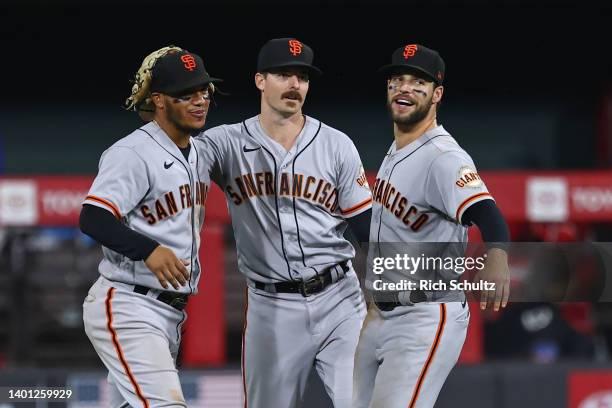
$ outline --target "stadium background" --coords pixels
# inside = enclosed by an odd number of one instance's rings
[[[315,62],[326,75],[312,82],[304,111],[352,136],[367,170],[376,171],[393,137],[384,104],[385,86],[375,69],[388,62],[392,51],[406,42],[420,42],[440,51],[447,63],[447,79],[439,120],[471,154],[510,222],[515,241],[612,241],[612,61],[609,50],[610,5],[581,1],[445,1],[231,2],[82,2],[4,1],[0,6],[0,32],[3,44],[0,119],[0,386],[69,386],[80,391],[71,407],[104,406],[104,371],[82,330],[81,303],[96,275],[100,249],[74,227],[83,194],[95,174],[99,157],[105,148],[140,124],[136,116],[120,108],[129,91],[130,81],[145,54],[171,42],[202,55],[210,74],[226,79],[221,88],[232,95],[217,97],[206,126],[240,121],[259,112],[259,98],[252,81],[258,48],[271,37],[295,36],[315,49]],[[587,407],[591,400],[612,407],[612,308],[607,304],[517,305],[498,318],[473,313],[468,343],[440,398],[437,407]],[[201,284],[202,294],[192,301],[183,359],[183,383],[192,405],[217,408],[241,406],[241,380],[238,374],[245,284],[236,270],[235,249],[221,200],[210,198],[203,252],[207,269]],[[520,323],[526,315],[554,323],[544,337]],[[314,377],[306,406],[326,407],[321,386]]]

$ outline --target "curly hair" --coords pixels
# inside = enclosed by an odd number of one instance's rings
[[[152,114],[154,111],[154,106],[151,100],[150,93],[150,87],[152,76],[152,70],[157,60],[169,53],[182,51],[183,49],[174,45],[170,45],[159,49],[151,53],[145,57],[140,67],[135,75],[134,82],[130,95],[125,102],[125,109],[138,112],[143,120],[152,120]]]

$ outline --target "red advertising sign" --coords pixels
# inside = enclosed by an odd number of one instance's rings
[[[513,171],[511,172],[483,172],[481,175],[507,220],[511,222],[563,222],[567,221],[582,222],[591,222],[612,221],[612,171],[574,172],[539,172]],[[29,226],[76,225],[82,202],[93,180],[93,176],[66,176],[8,177],[0,177],[0,225],[19,226]],[[228,214],[223,192],[213,184],[207,199],[207,220],[222,223],[229,222]],[[375,175],[367,174],[372,185]]]
[[[568,408],[612,408],[612,371],[605,371],[578,371],[570,373],[568,377]]]
[[[13,226],[71,226],[77,224],[81,206],[93,179],[91,176],[43,176],[39,177],[6,177],[0,178],[0,225]]]

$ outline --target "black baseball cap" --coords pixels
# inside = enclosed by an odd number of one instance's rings
[[[409,44],[399,48],[394,51],[391,64],[385,65],[378,70],[387,75],[400,72],[415,70],[425,75],[432,80],[438,85],[442,84],[445,74],[445,63],[437,51],[418,44]]]
[[[294,38],[280,38],[278,39],[272,39],[262,46],[259,52],[257,67],[257,72],[266,72],[276,68],[289,67],[306,67],[311,74],[321,75],[323,71],[311,64],[315,55],[309,46]]]
[[[156,61],[152,71],[152,78],[150,87],[150,91],[162,93],[173,96],[179,96],[185,92],[205,85],[211,83],[223,81],[220,79],[210,77],[205,68],[202,58],[196,54],[183,50],[168,53]]]

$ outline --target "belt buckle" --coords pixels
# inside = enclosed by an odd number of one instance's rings
[[[308,297],[322,290],[324,286],[324,281],[322,276],[316,276],[306,281],[302,281],[299,286],[299,290],[303,297]]]

